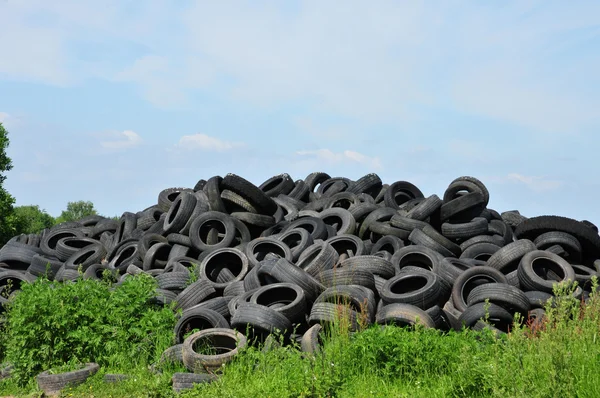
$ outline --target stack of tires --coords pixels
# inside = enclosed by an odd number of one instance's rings
[[[491,328],[499,333],[508,331],[517,313],[524,319],[542,319],[544,305],[553,295],[553,286],[558,282],[578,281],[575,296],[584,300],[590,295],[592,277],[597,275],[600,253],[600,237],[594,224],[557,216],[523,217],[517,210],[500,213],[488,208],[489,192],[483,183],[474,177],[460,177],[451,182],[441,198],[436,195],[425,196],[419,188],[404,180],[385,185],[375,173],[355,180],[314,172],[301,181],[282,173],[257,186],[235,174],[201,180],[192,188],[171,188],[161,191],[156,204],[137,213],[125,212],[119,221],[95,216],[59,225],[38,234],[16,236],[0,250],[0,302],[6,302],[22,284],[44,274],[58,282],[87,278],[97,279],[109,271],[117,284],[134,275],[146,272],[157,280],[156,305],[175,303],[174,309],[181,310],[175,330],[176,344],[166,355],[183,362],[191,372],[210,372],[230,360],[246,342],[266,341],[276,330],[285,341],[298,341],[306,352],[319,351],[319,334],[325,325],[344,321],[354,331],[370,324],[421,325],[442,330],[468,328]],[[177,375],[179,389],[195,383],[192,376]],[[197,341],[215,349],[210,355],[199,352]]]

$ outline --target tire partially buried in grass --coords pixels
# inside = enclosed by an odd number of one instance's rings
[[[208,373],[216,370],[226,363],[232,360],[247,344],[247,338],[241,333],[231,329],[221,328],[213,328],[197,332],[186,338],[183,344],[182,355],[184,365],[192,372],[204,373]]]
[[[39,388],[44,392],[45,395],[57,395],[63,389],[68,386],[75,386],[81,384],[87,380],[87,378],[96,373],[99,369],[99,365],[95,363],[86,363],[84,367],[80,369],[64,373],[56,374],[52,374],[48,371],[42,372],[36,377]]]

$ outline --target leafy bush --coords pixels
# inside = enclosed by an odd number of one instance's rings
[[[149,303],[156,287],[154,279],[146,274],[125,279],[124,284],[113,287],[108,283],[95,280],[80,280],[75,283],[58,283],[42,278],[31,284],[24,285],[21,292],[9,303],[6,315],[6,329],[3,335],[3,343],[6,354],[6,360],[14,365],[16,378],[24,383],[39,372],[69,363],[94,361],[103,366],[123,369],[148,363],[173,342],[173,327],[176,321],[172,309],[157,307]]]

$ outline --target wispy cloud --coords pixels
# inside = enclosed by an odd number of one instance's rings
[[[377,157],[371,157],[355,151],[347,150],[340,152],[334,152],[328,149],[320,149],[316,150],[307,150],[297,151],[296,154],[302,156],[311,157],[327,164],[345,163],[343,162],[352,163],[356,163],[375,169],[382,169],[383,167],[381,160]]]
[[[533,191],[538,192],[550,191],[555,190],[559,188],[563,185],[563,181],[548,179],[544,177],[534,176],[527,176],[516,173],[511,173],[505,178],[509,181],[521,184],[523,184]]]
[[[205,134],[196,134],[194,135],[187,135],[182,137],[178,142],[177,147],[184,149],[192,150],[196,149],[200,150],[222,152],[246,146],[241,142],[235,142],[222,140],[215,137],[212,137]]]
[[[10,116],[9,114],[4,112],[0,112],[0,123],[3,123],[7,121]]]
[[[116,139],[108,141],[103,141],[100,143],[103,148],[117,150],[126,149],[135,147],[139,145],[143,142],[142,138],[136,133],[130,130],[126,130],[122,132],[108,133],[110,136]]]

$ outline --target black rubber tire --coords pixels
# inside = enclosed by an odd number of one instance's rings
[[[470,192],[477,192],[481,193],[484,199],[484,206],[487,206],[489,199],[489,192],[485,185],[481,181],[474,177],[467,176],[463,176],[457,178],[451,182],[449,186],[446,190],[444,194],[444,202],[448,202],[456,198],[458,193],[462,191]]]
[[[327,270],[321,272],[317,279],[324,286],[328,288],[343,285],[354,285],[363,286],[373,291],[376,291],[374,276],[370,271],[361,269],[343,268],[336,268]]]
[[[347,305],[358,314],[366,314],[367,318],[367,323],[372,323],[374,319],[377,307],[377,301],[374,291],[366,287],[357,285],[335,285],[337,286],[327,288],[324,292],[319,295],[315,301],[315,303],[326,302],[341,305]]]
[[[226,189],[221,192],[221,198],[226,207],[227,213],[242,211],[245,211],[250,213],[257,214],[258,210],[253,206],[244,198],[236,193]]]
[[[214,176],[209,179],[203,188],[203,190],[207,195],[209,207],[210,211],[225,213],[227,212],[226,207],[224,203],[221,198],[221,189],[222,177],[218,176]]]
[[[293,323],[300,322],[305,315],[307,310],[307,305],[304,291],[297,285],[290,283],[274,283],[260,288],[250,297],[250,302],[259,305],[270,307],[287,317]]]
[[[429,247],[441,254],[444,255],[444,249],[451,254],[446,257],[457,257],[461,255],[462,250],[460,246],[445,237],[434,228],[428,224],[419,229],[425,234],[428,239],[422,239],[429,244],[419,243],[415,242],[415,244],[421,244]]]
[[[228,285],[233,282],[240,281],[245,277],[249,270],[249,262],[247,257],[241,250],[234,248],[222,248],[211,251],[203,260],[199,268],[199,277],[208,281],[216,290],[221,291]],[[220,278],[221,272],[226,269],[230,271],[232,277],[224,279]]]
[[[253,184],[239,176],[231,173],[228,173],[223,179],[221,183],[221,189],[228,189],[236,193],[244,198],[254,207],[255,207],[260,214],[273,215],[277,209],[276,203],[259,188]]]
[[[202,214],[191,223],[189,234],[192,246],[197,250],[201,252],[206,251],[213,250],[224,247],[229,247],[234,241],[236,234],[236,228],[232,218],[225,214],[213,211]],[[216,243],[212,244],[207,241],[207,238],[210,234],[209,230],[214,229],[220,230],[223,235],[222,239]]]
[[[434,322],[436,329],[446,332],[453,329],[453,325],[446,313],[438,304],[424,311],[431,317]]]
[[[466,270],[473,267],[474,265],[461,259],[451,258],[453,257],[448,257],[439,262],[439,266],[437,272],[438,275],[449,284],[453,285],[458,277]]]
[[[479,235],[469,239],[465,241],[460,244],[461,251],[465,251],[469,247],[475,244],[482,243],[489,243],[494,244],[501,247],[509,243],[504,242],[503,237],[496,235]]]
[[[314,244],[314,240],[308,231],[300,228],[296,228],[287,231],[275,237],[281,241],[290,248],[292,255],[291,262],[297,262],[301,254],[309,247]]]
[[[153,245],[159,243],[168,243],[168,237],[163,237],[165,236],[155,233],[145,233],[139,240],[138,246],[138,250],[139,256],[142,260],[144,258],[149,248]],[[189,244],[189,237],[186,237],[188,241]]]
[[[385,236],[380,239],[376,242],[374,244],[371,250],[371,254],[384,250],[388,252],[392,255],[405,246],[403,240],[395,236],[389,235],[390,236]]]
[[[404,203],[409,200],[419,198],[425,198],[421,190],[411,183],[406,181],[396,181],[389,186],[384,195],[384,200],[385,206],[394,209],[398,209],[400,205]]]
[[[246,291],[244,285],[244,281],[236,281],[238,282],[233,282],[229,284],[225,288],[223,292],[223,296],[226,297],[232,296],[233,297],[238,296]]]
[[[303,335],[300,343],[301,351],[306,353],[313,354],[317,354],[321,352],[322,341],[321,334],[324,328],[318,323],[309,328]]]
[[[376,319],[376,323],[382,325],[393,325],[402,327],[409,326],[413,326],[417,324],[425,328],[435,328],[435,323],[428,313],[420,308],[410,304],[402,303],[393,303],[384,306],[377,312]]]
[[[151,297],[148,301],[149,304],[156,305],[160,307],[168,306],[177,299],[177,294],[171,291],[167,290],[159,289],[155,289],[155,293],[153,297]]]
[[[345,234],[334,236],[324,241],[329,244],[330,244],[339,255],[346,254],[351,257],[352,256],[359,256],[365,254],[365,247],[363,241],[355,235]]]
[[[139,260],[138,244],[137,240],[130,239],[123,241],[116,246],[106,255],[106,259],[108,262],[110,267],[117,269],[122,273],[124,273],[129,265]],[[143,267],[143,263],[141,263],[139,267]]]
[[[313,277],[317,277],[324,270],[333,268],[339,259],[339,255],[331,245],[321,240],[319,240],[302,252],[296,264],[297,266],[305,271]]]
[[[288,336],[292,331],[292,322],[283,314],[272,308],[252,303],[243,302],[238,304],[237,308],[232,316],[231,327],[245,334],[247,329],[250,328],[250,333],[251,339],[257,338],[262,341],[270,334],[276,331]]]
[[[311,309],[308,319],[308,323],[311,327],[318,323],[323,326],[344,323],[348,324],[350,331],[356,331],[359,327],[359,321],[360,315],[348,306],[336,304],[328,302],[320,302],[314,304]]]
[[[31,260],[30,266],[27,268],[27,272],[32,275],[37,276],[47,275],[48,279],[51,280],[53,279],[56,273],[64,264],[64,263],[55,258],[49,258],[45,256],[40,254],[35,254]]]
[[[293,179],[286,173],[284,173],[279,175],[271,177],[261,184],[259,185],[259,189],[261,189],[267,196],[271,197],[275,197],[281,194],[287,195],[294,189],[295,185]]]
[[[180,309],[184,310],[202,302],[208,299],[216,296],[217,292],[209,282],[205,280],[199,280],[187,286],[182,292],[178,294],[174,301],[178,302],[174,309]]]
[[[77,229],[67,228],[58,228],[54,227],[44,236],[40,243],[40,248],[43,253],[47,256],[53,257],[57,257],[56,252],[56,246],[59,240],[63,238],[70,237],[76,237],[83,238],[84,236],[83,232]],[[0,251],[0,261],[5,261],[3,259],[2,252],[11,245],[7,243]]]
[[[86,247],[94,244],[98,244],[98,241],[94,239],[85,237],[67,237],[59,240],[56,245],[56,257],[61,261],[65,261],[72,255],[76,252]]]
[[[487,261],[486,265],[499,270],[503,273],[507,274],[517,269],[520,261],[523,256],[532,251],[536,250],[536,248],[532,241],[525,239],[520,239],[512,243],[503,247],[492,255]]]
[[[418,307],[424,310],[440,303],[441,285],[441,281],[440,277],[431,272],[421,273],[401,273],[387,281],[382,288],[381,298],[385,304],[399,303],[410,304]]]
[[[367,215],[361,223],[358,229],[358,237],[362,239],[367,239],[367,234],[371,228],[371,224],[378,222],[382,222],[389,221],[397,214],[397,210],[387,207],[382,207],[384,208],[379,208],[372,211]],[[354,218],[357,220],[359,218]]]
[[[531,310],[532,309],[541,308],[545,308],[549,300],[551,300],[554,296],[550,293],[539,291],[524,291],[525,295],[529,300]]]
[[[452,224],[447,222],[443,223],[441,227],[442,235],[451,240],[466,240],[475,236],[488,233],[488,221],[482,217],[474,217],[471,221],[462,223]]]
[[[331,208],[323,210],[319,214],[320,218],[323,220],[326,225],[330,225],[334,227],[336,231],[336,235],[349,234],[354,234],[356,227],[356,221],[352,215],[349,211],[342,208]]]
[[[524,255],[520,261],[518,269],[518,276],[520,284],[525,291],[530,290],[552,293],[554,284],[564,281],[575,281],[575,272],[573,268],[567,261],[556,254],[543,250],[533,250]],[[558,276],[559,280],[546,279],[542,274],[547,274],[550,270],[554,273],[554,277]]]
[[[181,192],[187,192],[194,193],[193,189],[178,187],[168,188],[163,190],[159,193],[158,200],[158,208],[164,212],[168,212],[174,202],[178,197]]]
[[[214,328],[200,331],[193,334],[186,338],[183,344],[182,351],[182,357],[184,365],[191,371],[201,373],[211,373],[219,368],[226,363],[231,361],[247,343],[246,337],[242,334],[234,330],[226,328]],[[208,346],[217,352],[213,354],[204,354],[196,351],[196,345],[203,341]]]
[[[327,231],[326,226],[322,219],[318,217],[301,217],[298,219],[293,221],[286,227],[281,231],[283,233],[293,229],[299,228],[306,229],[311,235],[314,241],[327,238]]]
[[[190,281],[191,277],[190,273],[187,271],[185,272],[167,272],[156,276],[155,279],[157,283],[159,289],[169,290],[176,291],[180,292],[187,287]]]
[[[440,221],[443,222],[450,220],[460,222],[468,221],[475,217],[479,216],[485,207],[485,200],[483,195],[479,192],[473,192],[458,197],[443,204],[440,210]]]
[[[471,245],[464,250],[460,257],[461,259],[466,258],[474,259],[483,261],[487,262],[492,255],[501,249],[501,247],[491,243],[477,243],[472,245]]]
[[[475,287],[469,294],[467,300],[467,304],[470,306],[474,304],[484,302],[487,300],[504,308],[511,313],[517,312],[526,317],[530,308],[529,299],[520,289],[506,283],[490,283]]]
[[[435,213],[439,211],[443,203],[443,202],[438,196],[434,194],[426,198],[408,212],[406,216],[412,219],[424,221],[426,220]]]
[[[294,189],[290,192],[289,192],[288,196],[295,199],[300,200],[304,202],[308,202],[308,197],[310,190],[310,189],[306,183],[302,180],[297,180],[296,182],[295,180],[295,185]]]
[[[357,256],[351,257],[339,263],[339,267],[343,269],[360,270],[365,270],[375,275],[381,276],[385,279],[389,279],[395,275],[395,269],[391,262],[380,257],[369,255],[363,255],[361,256]]]
[[[360,178],[350,185],[346,191],[357,195],[363,193],[370,195],[371,197],[375,197],[381,189],[383,184],[381,178],[377,174],[371,173]]]
[[[533,242],[538,250],[546,250],[554,245],[558,245],[566,251],[567,255],[565,257],[570,263],[575,264],[581,261],[582,248],[577,238],[565,232],[557,231],[551,231],[539,235]]]
[[[429,248],[421,245],[411,245],[403,248],[396,252],[392,257],[392,263],[398,274],[404,266],[412,265],[417,266],[438,273],[439,264],[444,257],[440,254]]]
[[[168,263],[170,253],[172,249],[171,245],[167,243],[156,243],[150,247],[147,251],[145,255],[142,259],[142,266],[144,270],[157,269],[164,269]]]
[[[223,315],[211,309],[196,306],[182,312],[181,316],[178,320],[174,327],[175,343],[180,344],[184,342],[184,336],[195,329],[202,330],[217,328],[229,328],[230,325]]]
[[[488,234],[497,235],[501,236],[503,240],[503,244],[499,244],[501,247],[514,241],[514,235],[512,229],[508,224],[501,220],[492,219],[494,220],[489,221],[488,226]]]
[[[95,363],[86,363],[82,369],[72,371],[58,374],[52,374],[48,371],[44,371],[36,376],[36,380],[39,388],[48,396],[56,395],[63,389],[68,386],[75,386],[84,383],[88,378],[96,373],[99,369],[99,365]]]
[[[12,294],[20,289],[22,284],[35,282],[36,277],[32,275],[27,273],[14,270],[5,270],[0,272],[0,292],[2,293],[0,296],[0,313],[3,312],[3,305],[7,303],[9,298]]]
[[[397,213],[391,218],[390,223],[392,227],[407,231],[409,235],[414,229],[422,229],[429,225],[427,222],[414,219],[408,217],[403,213]]]
[[[271,277],[272,277],[279,282],[296,284],[304,290],[306,298],[309,302],[314,302],[315,298],[324,291],[326,287],[304,270],[296,266],[284,258],[279,258],[275,263],[269,273]]]
[[[173,391],[179,393],[193,388],[197,384],[210,383],[218,379],[218,376],[215,374],[199,373],[191,373],[177,372],[172,375],[172,385]]]
[[[491,321],[492,325],[507,333],[509,327],[513,325],[514,316],[504,308],[496,304],[492,303],[479,302],[466,308],[464,312],[460,315],[459,320],[460,324],[472,329],[477,322],[488,317],[488,321]]]
[[[77,270],[81,266],[84,271],[92,264],[100,263],[106,255],[106,250],[101,244],[97,243],[88,246],[78,251],[73,254],[66,260],[64,264],[66,269],[72,269]]]
[[[598,274],[595,270],[588,267],[575,264],[571,264],[571,266],[575,272],[575,279],[580,287],[585,291],[591,291],[592,287],[592,278],[594,277],[598,278]]]
[[[519,224],[515,231],[515,236],[519,239],[530,239],[534,240],[544,233],[552,231],[557,231],[569,233],[577,239],[581,245],[582,249],[582,264],[588,266],[592,267],[594,261],[600,257],[600,236],[592,229],[579,221],[565,217],[553,216],[540,216],[527,219]]]
[[[113,283],[118,281],[118,273],[107,265],[99,264],[93,264],[87,268],[83,274],[83,279],[103,280],[106,271],[110,279]]]
[[[467,297],[474,288],[483,284],[490,283],[507,283],[507,279],[506,276],[496,269],[486,266],[475,266],[468,269],[459,275],[454,282],[451,295],[453,306],[459,311],[464,311],[467,307]]]
[[[128,239],[133,238],[132,233],[136,230],[137,224],[137,217],[134,213],[128,212],[124,212],[119,220],[117,228],[114,235],[114,242],[119,243]]]
[[[342,192],[331,196],[333,197],[328,198],[326,203],[323,209],[337,208],[341,208],[349,211],[352,208],[362,204],[363,203],[356,194],[348,192]]]
[[[197,198],[193,192],[182,192],[177,197],[171,206],[164,221],[163,230],[167,233],[178,233],[182,231],[191,217],[197,205]]]
[[[248,259],[251,268],[256,266],[261,261],[270,253],[272,253],[291,261],[293,257],[291,249],[282,241],[274,237],[268,237],[264,238],[256,238],[248,243],[245,248],[245,253]]]
[[[183,364],[183,343],[177,344],[170,347],[165,350],[161,355],[158,363],[159,365],[168,364]]]

